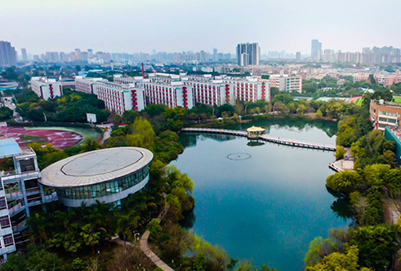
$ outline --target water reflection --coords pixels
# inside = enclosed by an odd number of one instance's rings
[[[183,223],[187,227],[193,225],[192,230],[212,243],[222,245],[233,258],[253,258],[256,265],[267,264],[283,271],[303,270],[304,264],[303,259],[310,243],[317,235],[326,238],[329,228],[345,227],[349,224],[346,200],[337,198],[328,193],[325,184],[327,176],[334,173],[327,166],[335,159],[332,152],[287,147],[270,143],[253,142],[244,137],[239,137],[214,134],[193,134],[181,133],[179,141],[189,146],[173,163],[195,182],[194,193],[196,204],[194,212],[188,220]],[[298,139],[333,145],[335,140],[333,124],[320,121],[303,121],[295,127],[288,126],[295,120],[270,120],[254,123],[247,123],[248,127],[253,125],[267,127],[270,135],[274,137]],[[228,154],[249,154],[252,158],[236,160],[227,159]],[[324,127],[323,131],[314,124]],[[241,130],[246,129],[243,123]],[[230,129],[241,129],[237,126]]]

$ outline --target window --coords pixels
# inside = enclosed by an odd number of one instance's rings
[[[3,238],[5,247],[11,246],[14,245],[14,241],[12,235],[13,234],[7,234],[9,235],[5,235]]]
[[[8,216],[3,216],[1,217],[0,218],[0,224],[2,229],[10,227],[10,221]]]
[[[6,207],[6,202],[5,197],[0,197],[0,210],[6,209],[7,205]]]

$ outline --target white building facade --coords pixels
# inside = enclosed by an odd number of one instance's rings
[[[45,100],[54,99],[58,96],[59,97],[63,96],[62,84],[54,79],[47,79],[43,77],[32,77],[30,82],[31,84],[32,91],[34,91],[37,95],[39,97]]]
[[[139,87],[135,84],[122,84],[105,81],[99,81],[95,83],[94,92],[100,100],[104,101],[106,107],[109,111],[113,111],[120,115],[122,115],[125,111],[129,110],[140,111],[145,108],[145,102],[142,88]]]

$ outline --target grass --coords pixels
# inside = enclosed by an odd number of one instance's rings
[[[29,141],[27,140],[34,141],[38,141],[42,140],[43,142],[44,138],[43,137],[28,135],[20,135],[21,142],[22,141]]]
[[[62,130],[66,131],[75,132],[81,135],[82,135],[83,139],[77,144],[81,144],[85,142],[86,142],[87,139],[90,138],[93,140],[98,140],[96,139],[102,136],[102,134],[98,132],[94,129],[90,128],[86,128],[66,127],[25,127],[25,129],[35,129],[54,130]]]
[[[401,103],[401,96],[394,96],[393,99],[394,102]]]
[[[359,106],[362,106],[363,98],[358,98],[355,104]]]

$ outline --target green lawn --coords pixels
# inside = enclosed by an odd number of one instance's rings
[[[44,140],[44,138],[43,137],[28,135],[20,135],[21,142],[22,141],[26,141],[30,140],[35,141]]]
[[[355,104],[359,106],[362,106],[363,98],[358,98]]]
[[[394,102],[401,103],[401,96],[394,96],[393,99]]]

